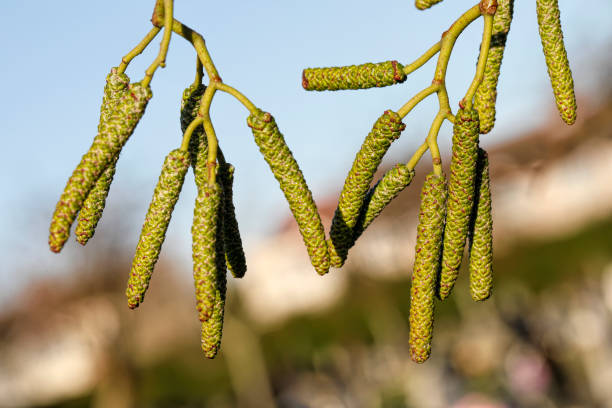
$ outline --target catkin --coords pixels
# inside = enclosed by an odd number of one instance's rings
[[[401,164],[396,164],[391,170],[387,171],[379,181],[367,193],[360,211],[359,217],[353,231],[353,244],[365,230],[392,200],[411,183],[415,173],[405,165]]]
[[[432,173],[427,176],[421,194],[421,201],[417,231],[416,251],[412,277],[410,314],[409,318],[410,326],[409,339],[411,360],[421,364],[428,359],[431,351],[431,343],[433,328],[433,318],[436,276],[440,266],[440,254],[445,215],[445,203],[447,198],[446,183],[444,176],[437,176]]]
[[[472,219],[470,233],[469,261],[470,281],[470,291],[472,298],[476,301],[481,301],[490,297],[492,288],[492,214],[488,155],[483,149],[479,149],[478,154],[476,188],[478,193],[472,214]]]
[[[75,230],[75,235],[77,240],[81,245],[85,245],[94,234],[95,230],[103,212],[110,187],[115,173],[117,160],[119,156],[117,154],[111,161],[98,179],[86,198],[79,213],[77,226]],[[117,73],[117,68],[112,68],[106,79],[106,84],[104,90],[103,100],[101,106],[99,129],[104,129],[103,123],[108,120],[127,90],[129,79],[124,73]]]
[[[493,28],[490,47],[487,58],[483,79],[475,94],[474,107],[479,112],[480,126],[480,133],[485,134],[490,132],[494,126],[495,121],[496,109],[497,85],[504,51],[513,16],[514,0],[498,0],[497,10],[493,19]]]
[[[224,231],[223,230],[225,256],[227,267],[235,278],[242,278],[245,274],[247,269],[245,256],[233,202],[233,190],[234,168],[230,163],[225,163],[219,166],[219,172],[217,176],[223,188],[223,206],[222,211]]]
[[[145,110],[147,104],[152,95],[151,90],[148,86],[144,87],[139,83],[129,84],[128,91],[121,98],[116,107],[107,120],[101,122],[96,136],[90,148],[71,175],[57,204],[50,224],[49,247],[54,252],[59,252],[68,238],[71,226],[86,197],[102,173],[121,149],[134,130]]]
[[[476,170],[476,164],[478,153],[479,119],[477,111],[461,109],[457,112],[454,125],[452,155],[450,169],[449,188],[442,258],[442,265],[439,288],[439,297],[444,300],[450,293],[457,277],[469,228],[469,221],[473,205]]]
[[[417,9],[423,10],[427,9],[436,4],[442,1],[443,0],[415,0],[415,5]]]
[[[183,135],[191,122],[196,119],[200,106],[201,98],[206,89],[206,86],[202,84],[195,86],[193,84],[184,90],[181,103],[180,120],[181,128]],[[203,126],[198,126],[193,132],[190,139],[189,150],[192,168],[196,169],[198,152],[201,148],[205,150],[203,157],[206,157],[207,141],[204,132]]]
[[[276,124],[274,118],[268,113],[259,110],[255,113],[251,113],[247,120],[247,124],[252,130],[255,141],[278,182],[289,204],[291,210],[296,220],[312,263],[318,273],[322,275],[329,271],[329,256],[324,231],[316,205],[301,171]]]
[[[574,123],[576,119],[576,103],[574,91],[574,84],[564,43],[560,19],[560,13],[558,5],[558,0],[536,0],[536,7],[540,36],[547,67],[553,90],[557,106],[563,121],[570,125]]]
[[[302,77],[302,84],[304,89],[320,91],[329,90],[365,89],[375,87],[382,87],[404,82],[406,78],[403,65],[396,61],[387,61],[378,63],[368,63],[364,64],[339,67],[317,68],[308,68],[303,70]]]
[[[179,196],[189,164],[189,153],[177,149],[170,152],[165,159],[159,179],[154,191],[152,200],[148,209],[137,246],[131,269],[126,292],[129,307],[134,309],[143,301],[155,264],[158,259],[173,210]]]
[[[349,248],[353,241],[353,230],[357,222],[361,208],[375,173],[384,155],[394,140],[398,138],[405,127],[399,115],[391,110],[387,110],[376,121],[371,131],[365,139],[355,158],[351,169],[348,174],[339,198],[338,206],[333,217],[328,244],[331,260],[331,265],[335,267],[341,267],[345,262]]]

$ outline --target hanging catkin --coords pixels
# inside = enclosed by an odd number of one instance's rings
[[[539,29],[544,54],[548,71],[556,101],[557,107],[563,120],[569,125],[573,124],[576,119],[576,103],[574,91],[574,84],[564,43],[560,19],[560,13],[558,5],[558,0],[536,0],[536,6]]]
[[[126,292],[129,307],[134,309],[143,301],[155,264],[158,259],[174,207],[178,199],[189,164],[189,153],[178,149],[170,152],[165,159],[159,179],[154,191],[152,200],[149,206],[141,232],[132,264]]]
[[[450,172],[446,222],[444,237],[439,292],[440,299],[445,299],[450,293],[457,277],[469,228],[469,221],[473,205],[478,149],[479,123],[478,114],[474,109],[466,110],[461,108],[456,115],[453,132],[453,142]]]
[[[276,124],[274,118],[268,113],[259,110],[255,113],[251,113],[247,120],[247,124],[252,130],[255,141],[278,182],[289,204],[291,210],[296,220],[312,263],[318,273],[323,275],[329,271],[329,256],[324,231],[316,205],[301,171]]]
[[[206,89],[206,86],[202,84],[195,86],[193,84],[184,90],[181,103],[180,120],[182,133],[184,133],[191,122],[196,119],[200,104],[201,98]],[[199,149],[207,150],[207,141],[204,133],[203,126],[198,126],[193,132],[190,139],[189,150],[192,168],[196,169],[197,159]],[[203,157],[207,156],[206,150],[205,152],[204,150]]]
[[[94,234],[95,230],[103,212],[110,187],[115,173],[117,160],[119,156],[117,154],[111,161],[97,180],[94,186],[87,196],[79,213],[77,226],[75,230],[75,234],[77,241],[84,246]],[[104,89],[103,100],[101,106],[100,119],[98,128],[103,131],[104,127],[103,123],[108,120],[122,98],[126,93],[129,82],[129,78],[123,73],[117,73],[117,68],[112,68],[106,79],[106,84]]]
[[[432,173],[427,176],[421,194],[421,201],[417,231],[416,251],[413,271],[412,275],[409,342],[411,359],[418,363],[422,363],[428,359],[431,351],[431,343],[433,328],[433,318],[436,276],[440,266],[440,254],[445,215],[445,204],[447,196],[445,176],[437,176]]]
[[[483,149],[479,149],[478,155],[476,184],[477,196],[472,214],[470,237],[469,259],[470,281],[470,290],[472,298],[476,301],[481,301],[486,299],[491,295],[492,285],[492,215],[488,155]]]
[[[310,91],[313,90],[319,91],[330,90],[365,89],[375,87],[382,87],[404,82],[406,78],[403,65],[396,61],[387,61],[379,63],[370,63],[340,67],[314,68],[308,68],[303,70],[302,79],[303,88]]]
[[[494,16],[490,48],[488,53],[483,80],[475,93],[474,108],[479,112],[480,126],[480,133],[485,134],[491,131],[495,123],[497,88],[501,65],[507,39],[510,28],[513,15],[514,0],[498,0],[497,10]]]
[[[331,265],[335,267],[341,267],[346,259],[348,251],[353,242],[353,230],[357,222],[361,208],[375,173],[384,155],[394,140],[398,138],[405,127],[399,115],[391,110],[387,110],[376,121],[371,131],[365,139],[355,158],[351,169],[346,178],[332,222],[328,244],[331,260]]]
[[[150,87],[144,87],[139,83],[129,84],[129,90],[121,99],[108,119],[100,124],[98,132],[89,150],[83,157],[69,179],[63,192],[56,206],[50,225],[49,245],[52,252],[60,252],[69,235],[71,226],[86,197],[102,173],[121,149],[134,130],[145,110],[147,104],[152,95]]]
[[[219,166],[218,178],[223,188],[223,194],[222,211],[224,231],[223,230],[224,244],[224,248],[227,267],[235,278],[242,278],[245,274],[247,269],[245,256],[233,202],[233,193],[234,167],[228,163],[224,163]]]
[[[436,4],[442,1],[443,0],[415,0],[415,5],[417,9],[423,10],[427,9]]]

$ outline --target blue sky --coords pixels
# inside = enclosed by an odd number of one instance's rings
[[[310,93],[301,89],[301,70],[306,67],[355,64],[395,59],[407,64],[436,42],[452,21],[476,2],[460,0],[446,1],[425,12],[416,10],[411,0],[390,0],[383,3],[367,1],[261,1],[215,2],[176,0],[175,16],[204,35],[208,48],[224,81],[242,91],[259,107],[274,114],[317,199],[339,190],[356,151],[377,117],[386,109],[396,109],[431,81],[434,63],[430,63],[411,75],[404,84],[388,88],[357,91]],[[153,0],[48,2],[40,1],[9,1],[3,8],[4,23],[0,28],[3,41],[0,83],[0,127],[5,153],[1,164],[0,181],[4,191],[0,203],[0,302],[34,275],[57,273],[80,251],[73,243],[57,256],[46,249],[48,221],[66,180],[95,135],[105,74],[149,31]],[[181,142],[178,115],[181,92],[193,80],[195,55],[183,38],[173,37],[166,68],[158,71],[152,82],[153,98],[141,123],[122,153],[108,205],[109,212],[130,214],[124,221],[130,235],[125,239],[134,247],[164,156]],[[537,32],[534,1],[517,1],[500,81],[497,126],[493,133],[482,138],[487,146],[541,123],[554,106]],[[235,198],[239,221],[249,243],[271,230],[287,210],[281,192],[256,147],[246,123],[247,111],[228,95],[218,94],[213,103],[212,117],[220,142],[229,161],[236,166]],[[608,53],[612,44],[612,3],[607,0],[591,0],[588,13],[582,10],[584,2],[561,0],[563,28],[578,92],[586,93],[597,89],[597,61],[591,57]],[[483,23],[479,19],[461,35],[451,60],[447,82],[453,108],[472,79]],[[386,164],[407,160],[426,133],[436,109],[435,97],[422,102],[405,120],[407,129],[391,149]],[[192,178],[188,178],[164,247],[177,250],[189,263],[190,237],[189,232],[194,194]],[[158,38],[126,71],[137,82],[158,51]],[[441,148],[448,150],[451,128],[446,124],[441,131]],[[28,272],[21,271],[27,265],[37,265]]]

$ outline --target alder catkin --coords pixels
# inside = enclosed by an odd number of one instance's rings
[[[453,143],[448,192],[447,210],[442,257],[442,266],[439,287],[439,297],[444,300],[450,293],[457,277],[462,258],[469,227],[469,222],[474,200],[474,191],[476,172],[476,164],[478,153],[479,119],[477,111],[473,110],[459,109],[456,115],[453,131]]]
[[[235,278],[242,278],[245,274],[247,269],[245,256],[233,202],[233,193],[234,167],[230,163],[225,163],[219,166],[219,172],[217,176],[223,188],[223,206],[222,211],[224,230],[223,234],[224,238],[224,248],[227,267]]]
[[[490,132],[494,126],[495,121],[497,89],[499,75],[505,47],[513,16],[514,0],[498,0],[497,10],[493,19],[493,28],[489,52],[487,57],[483,79],[475,94],[474,107],[479,112],[480,126],[480,133],[485,134]]]
[[[563,121],[570,125],[574,123],[576,119],[576,103],[574,91],[574,84],[564,43],[560,19],[560,13],[558,5],[558,0],[536,0],[536,6],[539,29],[545,59],[557,106]]]
[[[477,195],[472,214],[470,234],[469,260],[470,282],[470,292],[473,300],[478,301],[485,300],[490,297],[492,288],[492,213],[489,170],[488,155],[483,149],[479,149],[477,165],[477,174],[476,185]]]
[[[417,231],[415,258],[412,276],[410,316],[409,314],[410,330],[409,335],[410,355],[412,360],[418,363],[422,363],[428,359],[431,351],[431,344],[433,329],[433,316],[436,279],[440,264],[440,255],[446,207],[445,203],[447,198],[446,183],[444,176],[437,176],[431,172],[426,178],[421,194],[421,201]]]
[[[189,153],[177,149],[170,152],[165,159],[158,182],[154,190],[153,197],[148,209],[136,249],[127,285],[126,294],[128,301],[128,306],[132,309],[136,308],[144,299],[155,264],[158,259],[173,210],[179,196],[189,164]]]
[[[364,64],[339,67],[313,68],[304,69],[302,75],[302,85],[305,90],[314,90],[318,91],[331,90],[366,89],[374,87],[382,87],[404,82],[406,78],[403,65],[396,61],[387,61],[378,63],[368,63]]]
[[[102,173],[120,151],[123,146],[133,132],[144,112],[148,102],[152,95],[150,87],[144,87],[139,83],[129,84],[128,91],[122,97],[108,119],[100,123],[98,133],[89,149],[73,172],[56,206],[50,225],[49,245],[52,252],[60,252],[69,236],[71,226],[86,197]]]
[[[331,265],[338,268],[344,264],[349,249],[353,241],[353,230],[357,222],[361,208],[375,173],[384,155],[394,140],[398,138],[405,127],[399,115],[391,110],[387,110],[376,121],[371,131],[365,139],[353,162],[352,167],[348,174],[339,198],[338,206],[333,217],[328,244],[331,260]]]
[[[75,235],[77,240],[81,245],[85,245],[94,234],[95,230],[103,212],[108,194],[116,169],[116,165],[119,155],[116,155],[107,166],[103,173],[101,174],[87,196],[78,215],[78,222],[75,231]],[[108,120],[122,98],[126,93],[128,89],[129,79],[124,73],[117,73],[117,68],[112,68],[106,79],[98,129],[105,130],[103,123]]]
[[[415,5],[417,9],[423,10],[427,9],[436,4],[442,1],[443,0],[415,0]]]
[[[182,133],[184,134],[187,128],[192,121],[196,119],[198,111],[200,107],[201,98],[206,89],[206,86],[202,84],[195,86],[193,84],[184,90],[181,103],[180,120]],[[192,168],[196,169],[197,159],[199,149],[207,150],[207,141],[204,132],[203,126],[199,125],[193,132],[190,139],[189,150]],[[205,150],[203,157],[207,156],[206,151]]]
[[[365,230],[392,200],[411,183],[415,173],[404,164],[398,164],[390,170],[386,172],[383,176],[367,193],[364,199],[360,212],[359,217],[353,231],[353,244]]]
[[[324,231],[318,211],[310,190],[299,167],[285,141],[271,114],[258,110],[247,118],[247,124],[252,130],[255,141],[278,182],[289,204],[291,210],[296,220],[312,263],[318,273],[322,275],[329,271],[329,256]]]

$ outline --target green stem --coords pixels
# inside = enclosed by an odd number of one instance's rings
[[[420,160],[425,152],[429,149],[429,145],[427,141],[427,140],[423,142],[423,144],[417,150],[413,155],[406,165],[410,170],[414,170],[417,164]]]
[[[403,72],[407,75],[413,72],[419,68],[431,59],[434,55],[440,51],[441,45],[441,40],[435,44],[421,56],[409,65],[404,66]]]
[[[188,151],[190,140],[193,133],[195,129],[203,123],[203,118],[199,117],[196,117],[188,126],[185,131],[180,148],[180,150],[184,151]]]
[[[200,103],[200,108],[197,115],[202,118],[204,130],[207,138],[208,146],[207,168],[208,172],[207,176],[208,184],[212,186],[215,182],[216,177],[215,166],[217,159],[217,151],[218,143],[215,131],[210,118],[210,108],[213,97],[217,90],[216,83],[215,82],[211,82],[204,93]]]
[[[437,137],[441,126],[446,117],[447,113],[440,110],[434,119],[431,127],[427,137],[426,142],[428,145],[431,152],[433,165],[433,170],[435,175],[440,176],[442,175],[442,169],[441,158],[439,148],[437,142]]]
[[[160,46],[160,50],[156,58],[145,72],[145,76],[142,81],[143,86],[148,86],[155,72],[160,65],[165,67],[165,62],[172,33],[173,9],[173,0],[164,0],[164,35]]]
[[[488,14],[484,16],[484,28],[480,51],[476,72],[473,80],[464,98],[460,103],[460,106],[467,109],[472,109],[473,98],[484,77],[486,62],[490,47],[493,24],[493,15],[488,15]]]
[[[124,72],[129,64],[133,59],[144,51],[144,50],[156,36],[160,32],[161,28],[157,27],[153,27],[146,35],[136,47],[123,57],[117,71],[120,74]]]
[[[221,79],[206,47],[203,37],[198,33],[174,18],[172,25],[172,31],[185,39],[191,43],[196,51],[200,60],[202,63],[211,81],[216,82],[221,82]]]
[[[257,112],[257,107],[244,95],[240,92],[234,88],[230,86],[223,83],[218,82],[213,85],[219,90],[227,93],[233,96],[247,108],[249,112],[253,114]]]
[[[199,56],[196,55],[196,75],[193,84],[194,88],[201,84],[203,79],[203,66]]]
[[[422,90],[414,96],[405,104],[399,109],[397,113],[402,119],[420,102],[425,98],[433,93],[438,91],[440,85],[436,84],[433,84],[428,87]]]

